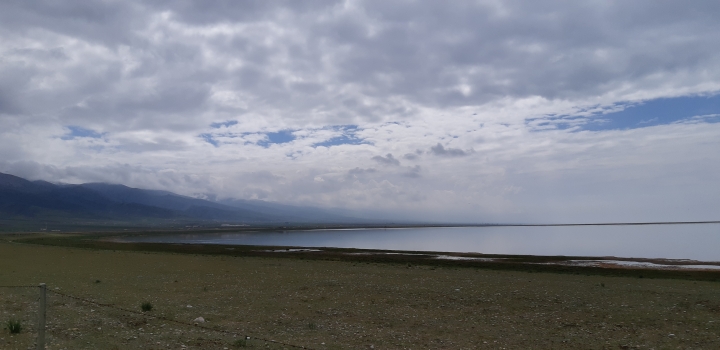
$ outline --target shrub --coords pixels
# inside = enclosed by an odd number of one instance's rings
[[[6,328],[8,329],[11,334],[17,334],[21,332],[23,327],[22,326],[21,322],[18,320],[8,320],[6,324]]]
[[[313,322],[311,322],[308,324],[308,328],[312,330],[313,330],[317,329],[317,325]]]
[[[145,302],[141,304],[141,309],[143,312],[147,312],[152,310],[153,309],[153,305],[152,304],[148,302]]]
[[[238,339],[233,342],[233,346],[238,347],[247,347],[248,344],[246,339]]]

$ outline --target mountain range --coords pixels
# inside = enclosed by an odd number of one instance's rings
[[[294,206],[255,200],[227,199],[220,201],[212,201],[183,196],[167,191],[139,189],[116,184],[98,183],[72,184],[55,184],[44,181],[30,181],[13,175],[0,173],[0,221],[10,222],[14,220],[38,220],[49,221],[107,223],[129,223],[133,224],[151,222],[157,225],[197,223],[207,223],[232,225],[251,224],[351,223],[361,223],[368,221],[336,214],[319,208]]]

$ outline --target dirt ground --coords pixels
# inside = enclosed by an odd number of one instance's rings
[[[0,242],[0,286],[48,284],[48,349],[224,349],[261,348],[282,349],[291,347],[262,341],[256,336],[315,349],[720,349],[720,283],[679,280],[502,271],[457,267],[444,267],[252,257],[236,257],[82,249]],[[20,319],[25,329],[13,336],[5,329],[0,330],[0,349],[28,349],[33,347],[37,308],[38,288],[0,289],[0,321],[4,327],[8,319]],[[150,302],[154,308],[143,316],[64,297],[54,291],[138,311],[142,302]],[[199,325],[231,332],[218,332],[157,319],[153,315],[190,323],[199,316],[208,321]]]

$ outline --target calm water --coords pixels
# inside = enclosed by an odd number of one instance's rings
[[[572,256],[611,256],[622,257],[688,259],[707,261],[720,261],[720,224],[695,224],[688,225],[606,226],[538,227],[481,227],[335,230],[321,230],[253,233],[191,234],[133,237],[126,240],[149,242],[257,245],[312,247],[330,247],[453,252],[473,252],[491,254],[565,255]]]

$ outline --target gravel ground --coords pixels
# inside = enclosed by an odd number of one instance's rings
[[[224,349],[259,348],[282,349],[291,347],[265,342],[254,337],[271,339],[315,349],[642,349],[720,349],[720,283],[714,282],[499,271],[479,269],[252,257],[227,257],[181,254],[91,250],[0,242],[0,285],[48,283],[48,289],[140,312],[140,304],[149,301],[154,310],[139,315],[72,299],[50,292],[48,296],[48,349]],[[26,329],[16,336],[0,331],[0,349],[33,349],[38,289],[0,289],[0,322],[19,318]],[[158,315],[190,324],[199,316],[208,321],[199,325],[231,332],[224,333],[153,318]]]

